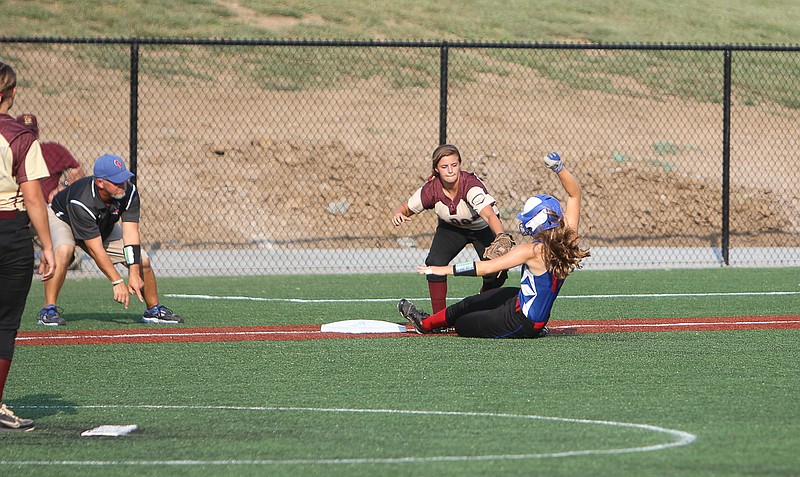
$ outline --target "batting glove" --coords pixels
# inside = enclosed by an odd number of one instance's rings
[[[543,160],[546,166],[547,167],[556,173],[558,173],[562,170],[564,166],[561,159],[560,155],[556,152],[552,152],[543,158]]]

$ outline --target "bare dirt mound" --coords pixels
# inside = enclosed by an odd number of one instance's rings
[[[435,220],[431,212],[415,219],[425,224],[422,228],[400,229],[389,224],[390,210],[423,183],[424,173],[408,173],[404,170],[376,172],[366,151],[351,147],[341,141],[278,141],[262,138],[238,145],[206,144],[206,156],[227,170],[241,170],[244,164],[260,164],[259,171],[237,180],[227,175],[204,173],[199,177],[202,190],[228,192],[245,211],[263,209],[265,198],[258,195],[236,193],[243,190],[270,191],[267,207],[275,212],[263,216],[260,225],[271,232],[266,240],[277,246],[346,247],[392,247],[404,244],[425,248]],[[684,245],[710,245],[719,240],[722,213],[720,181],[690,176],[667,160],[619,156],[570,158],[569,165],[582,182],[584,201],[583,235],[594,245],[675,245],[676,238]],[[544,169],[532,170],[526,160],[483,154],[465,162],[465,169],[475,172],[484,179],[503,212],[506,229],[515,230],[514,216],[529,195],[542,192],[563,196]],[[737,230],[745,231],[750,245],[767,245],[775,241],[773,234],[792,234],[796,220],[790,205],[771,188],[734,184],[729,207]],[[214,217],[230,213],[230,202],[223,200],[209,204],[208,215]],[[253,239],[241,235],[244,230],[234,222],[225,233],[247,243]],[[219,233],[219,223],[208,224],[209,232]],[[297,231],[308,231],[304,237],[298,238]],[[416,165],[409,169],[428,172]],[[188,231],[196,238],[197,228]]]

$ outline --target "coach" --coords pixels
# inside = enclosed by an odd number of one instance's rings
[[[67,268],[74,255],[74,249],[77,244],[94,260],[100,270],[111,282],[114,300],[128,307],[130,295],[135,295],[148,306],[141,320],[146,323],[182,323],[183,319],[159,303],[154,272],[146,253],[142,253],[139,234],[140,200],[137,187],[128,180],[134,176],[127,169],[123,159],[115,155],[105,153],[94,162],[93,175],[80,179],[55,195],[49,210],[50,227],[57,268],[53,279],[45,284],[45,306],[38,314],[38,324],[51,326],[66,325],[60,309],[56,306],[58,295],[65,281]],[[129,269],[129,279],[127,287],[114,264],[122,264]]]

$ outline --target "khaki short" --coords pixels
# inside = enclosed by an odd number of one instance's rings
[[[84,242],[75,240],[71,227],[65,222],[56,217],[51,208],[47,207],[50,232],[54,250],[63,245],[68,245],[73,247],[78,246],[91,256]],[[117,222],[114,226],[110,235],[103,242],[103,246],[113,264],[125,264],[125,260],[123,252],[124,244],[122,230],[121,226]],[[146,255],[146,250],[142,249],[141,254],[144,258]]]

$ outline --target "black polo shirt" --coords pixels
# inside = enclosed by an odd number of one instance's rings
[[[74,182],[54,196],[51,205],[53,211],[57,217],[70,225],[75,239],[85,241],[99,236],[105,241],[112,232],[114,224],[121,220],[125,222],[139,222],[140,214],[140,202],[137,187],[128,181],[125,197],[121,199],[112,199],[111,204],[106,204],[100,197],[95,182],[95,176],[88,176]]]

